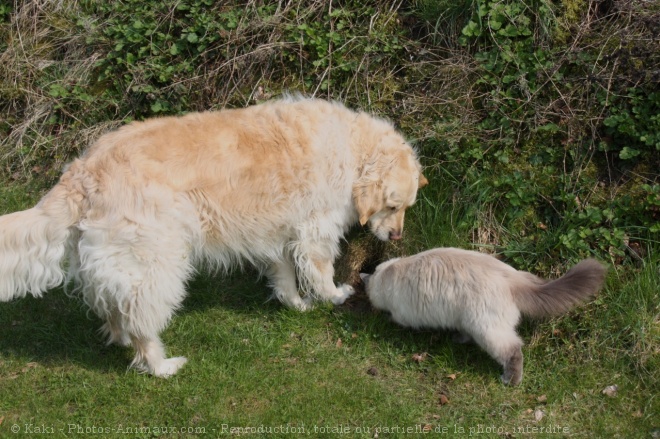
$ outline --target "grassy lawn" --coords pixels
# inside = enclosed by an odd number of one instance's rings
[[[397,327],[384,315],[371,310],[362,296],[341,307],[321,306],[306,314],[287,309],[269,299],[268,287],[250,271],[224,276],[201,273],[189,285],[185,305],[162,336],[170,355],[186,355],[190,362],[174,377],[164,381],[126,368],[133,356],[132,349],[106,345],[97,332],[101,322],[87,311],[80,300],[68,297],[58,288],[39,300],[30,298],[0,304],[0,437],[30,436],[41,431],[57,438],[96,435],[131,437],[215,437],[233,434],[268,437],[320,437],[350,433],[351,437],[399,437],[435,432],[443,436],[522,437],[658,437],[660,398],[659,371],[660,342],[658,254],[650,254],[640,266],[612,269],[602,295],[595,301],[558,319],[540,323],[524,321],[519,328],[525,342],[525,374],[521,387],[508,388],[499,383],[500,367],[476,346],[453,344],[449,333],[434,331],[412,331]],[[469,244],[451,229],[459,212],[434,206],[440,195],[431,186],[410,214],[407,233],[411,247]],[[36,192],[4,185],[0,192],[0,212],[26,208],[38,197]],[[617,392],[609,397],[602,390],[617,385]],[[413,361],[413,354],[425,354],[422,361]]]
[[[440,245],[497,250],[509,263],[557,276],[590,251],[611,265],[606,286],[596,300],[558,318],[541,322],[525,320],[519,326],[525,360],[523,384],[513,389],[500,384],[501,367],[477,346],[453,344],[449,332],[404,330],[371,308],[362,294],[340,307],[321,305],[307,314],[290,310],[269,299],[267,283],[250,270],[220,276],[202,272],[188,284],[188,297],[162,337],[170,356],[186,356],[190,362],[175,376],[165,381],[128,369],[133,349],[106,345],[98,332],[101,322],[80,301],[57,288],[38,300],[31,297],[0,304],[0,437],[164,437],[411,437],[435,432],[434,437],[516,437],[660,438],[660,157],[657,28],[660,19],[658,2],[510,1],[227,1],[189,0],[164,1],[26,0],[0,3],[0,214],[32,207],[44,192],[39,185],[58,176],[60,167],[106,130],[133,120],[224,107],[241,107],[294,92],[337,100],[391,120],[419,148],[430,182],[408,215],[403,243],[384,246],[387,254],[410,254]],[[357,229],[350,249],[364,250],[373,243]]]

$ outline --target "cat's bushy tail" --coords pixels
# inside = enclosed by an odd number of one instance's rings
[[[519,272],[521,277],[512,282],[512,295],[517,306],[523,315],[535,318],[541,318],[559,315],[588,300],[596,295],[602,286],[607,270],[605,266],[594,259],[587,259],[580,262],[569,270],[565,275],[555,280],[547,281],[526,272]]]

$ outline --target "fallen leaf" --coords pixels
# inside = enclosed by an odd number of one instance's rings
[[[545,414],[542,410],[538,409],[534,411],[534,417],[537,422],[542,420]]]
[[[609,397],[615,397],[617,394],[618,386],[616,385],[610,385],[612,386],[608,386],[601,392],[605,395]]]
[[[456,379],[457,375],[455,374],[450,374],[445,377],[448,378],[453,381],[454,380]]]
[[[0,416],[0,426],[1,426],[5,418],[4,416]]]
[[[418,363],[425,361],[428,355],[428,353],[424,352],[420,354],[416,354],[418,353],[412,355],[412,360]]]
[[[21,371],[23,373],[27,372],[29,369],[33,369],[37,367],[38,365],[38,363],[34,362],[30,362],[26,364],[26,367],[22,368]]]
[[[536,398],[539,403],[543,403],[547,402],[547,396],[544,394]]]
[[[378,376],[379,373],[377,368],[375,367],[371,367],[367,370],[367,374],[371,375],[372,376]]]
[[[422,429],[424,433],[427,433],[432,431],[433,430],[433,426],[431,424],[428,424],[424,425],[423,429]]]
[[[643,415],[643,413],[641,409],[640,409],[635,412],[633,412],[632,416],[636,418],[641,418]]]
[[[445,405],[449,403],[449,400],[447,396],[443,394],[440,394],[439,401],[440,405]]]
[[[338,348],[342,347],[342,339],[340,338],[338,338],[336,342],[336,347]]]

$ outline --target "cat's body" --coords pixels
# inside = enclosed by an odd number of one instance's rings
[[[373,275],[362,275],[369,298],[375,308],[391,312],[394,321],[402,326],[453,329],[460,331],[462,341],[473,340],[504,367],[503,383],[517,385],[522,379],[523,358],[521,348],[523,344],[515,329],[522,315],[533,317],[546,317],[560,314],[595,295],[602,285],[607,269],[592,258],[580,262],[559,279],[547,281],[527,272],[519,271],[491,256],[479,252],[450,248],[440,248],[426,251],[410,257],[393,259],[379,265]]]

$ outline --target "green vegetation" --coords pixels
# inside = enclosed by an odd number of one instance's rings
[[[22,429],[53,426],[57,437],[76,437],[78,428],[153,428],[134,436],[156,437],[155,427],[191,428],[215,438],[228,426],[304,427],[309,436],[322,436],[320,427],[370,430],[361,437],[400,437],[394,427],[447,428],[446,435],[469,431],[523,437],[541,432],[532,428],[567,427],[562,436],[649,437],[660,428],[660,295],[660,114],[658,29],[660,12],[657,2],[632,0],[628,2],[447,0],[294,2],[186,0],[100,2],[95,0],[44,2],[33,0],[0,4],[0,212],[29,208],[58,177],[63,165],[104,132],[132,120],[162,115],[255,104],[289,91],[338,100],[393,120],[420,150],[430,183],[407,218],[406,240],[398,246],[371,246],[372,241],[357,230],[353,245],[371,249],[367,259],[449,245],[496,252],[515,267],[554,277],[580,258],[592,255],[611,264],[607,287],[596,301],[551,322],[522,322],[526,375],[520,388],[505,388],[498,382],[500,368],[476,346],[453,345],[447,332],[415,332],[396,327],[383,315],[372,312],[360,296],[341,308],[323,307],[303,315],[266,301],[269,289],[249,271],[216,278],[203,273],[189,285],[190,296],[163,337],[172,355],[188,355],[190,363],[171,380],[159,380],[125,369],[132,355],[129,349],[104,346],[96,331],[100,323],[79,302],[56,289],[41,300],[26,299],[0,305],[0,437],[9,436],[14,423]],[[602,390],[617,384],[617,394],[608,397]],[[263,437],[291,436],[284,431]],[[421,362],[411,357],[426,352]]]

